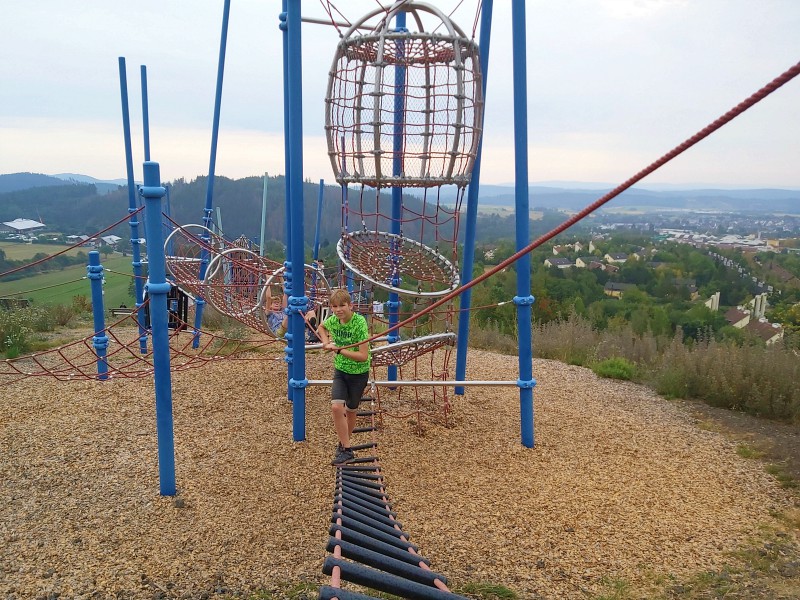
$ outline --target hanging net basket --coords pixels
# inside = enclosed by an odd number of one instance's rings
[[[436,297],[441,296],[455,289],[459,283],[458,270],[449,260],[431,248],[414,240],[398,235],[384,232],[368,231],[357,231],[344,235],[337,244],[337,252],[343,264],[357,276],[377,286],[392,292],[419,297]]]
[[[449,184],[464,186],[469,183],[482,129],[482,88],[478,45],[436,7],[418,2],[398,2],[386,13],[381,9],[371,12],[347,30],[338,46],[329,77],[326,99],[326,131],[329,154],[336,179],[341,184],[360,184],[375,187],[431,187]],[[396,30],[391,25],[399,11],[407,12],[408,30]],[[383,13],[384,17],[372,31],[361,33],[365,21]]]

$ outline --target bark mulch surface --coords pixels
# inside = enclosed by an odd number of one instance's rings
[[[0,385],[0,598],[208,598],[277,588],[287,582],[328,583],[321,571],[332,505],[334,470],[329,465],[336,441],[331,424],[327,387],[307,388],[306,442],[292,443],[292,406],[286,401],[285,363],[262,358],[252,361],[223,361],[172,375],[177,497],[160,497],[153,379],[69,383],[40,378]],[[586,598],[599,593],[610,580],[623,579],[635,585],[672,578],[677,581],[730,564],[732,553],[783,525],[773,516],[792,509],[793,499],[758,462],[737,456],[736,441],[715,430],[697,426],[697,417],[683,404],[667,402],[640,386],[597,378],[591,371],[550,361],[535,360],[535,449],[520,445],[519,396],[516,388],[469,388],[466,396],[453,398],[450,427],[424,420],[421,433],[411,419],[387,419],[377,436],[387,487],[398,517],[435,570],[447,575],[453,588],[471,582],[503,583],[524,598]],[[516,380],[516,358],[472,350],[468,378]],[[330,377],[330,357],[308,356],[309,379]]]

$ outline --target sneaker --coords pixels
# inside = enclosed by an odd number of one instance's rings
[[[355,456],[352,450],[343,449],[336,453],[335,457],[331,463],[332,466],[340,466],[346,464],[355,458]]]
[[[344,450],[344,448],[341,443],[342,442],[337,442],[335,452],[337,454],[342,451]]]

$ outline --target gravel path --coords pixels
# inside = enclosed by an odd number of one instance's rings
[[[66,598],[209,598],[297,581],[327,582],[321,571],[332,501],[333,470],[328,464],[334,447],[327,388],[308,388],[306,443],[291,442],[291,406],[285,399],[285,364],[276,360],[221,362],[173,376],[178,497],[159,497],[152,380],[62,383],[40,378],[4,385],[0,407],[0,598]],[[600,590],[603,579],[620,577],[636,583],[659,576],[685,576],[730,562],[729,553],[774,522],[770,512],[784,510],[791,501],[757,461],[743,460],[721,434],[698,428],[689,412],[636,385],[599,379],[586,369],[540,360],[535,361],[536,449],[524,449],[519,442],[519,403],[516,388],[471,388],[466,397],[453,399],[453,427],[429,424],[420,436],[408,420],[386,420],[378,448],[395,511],[435,570],[447,574],[453,586],[480,581],[506,584],[526,598],[571,599]],[[516,379],[516,358],[476,350],[471,353],[468,376],[473,379]],[[328,378],[329,359],[309,356],[309,378]]]

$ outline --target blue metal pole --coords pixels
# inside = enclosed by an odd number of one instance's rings
[[[135,290],[135,301],[137,309],[142,306],[144,299],[144,286],[141,257],[141,239],[138,229],[139,223],[138,216],[133,214],[138,210],[133,169],[131,136],[127,86],[126,67],[124,57],[119,57],[119,68],[124,138],[126,161],[127,184],[129,204],[128,212],[132,215],[129,221],[131,232],[132,264]],[[140,351],[143,355],[147,353],[147,337],[143,322],[139,319],[139,331]]]
[[[264,258],[265,254],[265,234],[266,222],[267,200],[268,174],[265,172],[263,183],[262,204],[262,213],[260,233],[259,244],[259,255]]]
[[[288,38],[288,66],[290,119],[289,124],[290,163],[291,214],[291,250],[286,273],[290,276],[291,290],[288,301],[290,342],[294,349],[290,387],[294,388],[293,403],[293,441],[305,441],[305,389],[308,382],[305,376],[305,322],[302,315],[306,310],[308,299],[305,295],[304,272],[304,231],[303,180],[302,107],[301,10],[300,0],[289,0],[287,14]]]
[[[284,274],[288,273],[288,265],[291,261],[291,195],[292,191],[290,186],[292,165],[291,160],[290,141],[291,137],[290,128],[290,120],[291,116],[289,87],[290,83],[289,70],[289,30],[287,25],[288,11],[288,0],[282,0],[282,12],[279,16],[279,27],[283,33],[282,37],[284,84],[283,91],[284,106],[285,172],[284,176],[285,198],[285,239],[286,257]],[[292,385],[293,344],[286,344],[284,348],[285,360],[287,364],[287,399],[292,403],[294,396],[294,389]],[[284,277],[284,292],[288,298],[291,294],[291,281],[290,277]]]
[[[230,0],[225,0],[224,4],[218,66],[210,157],[205,206],[202,223],[206,229],[210,229],[213,219],[213,190],[215,175],[215,167],[222,94],[228,26],[230,7]],[[195,314],[195,333],[192,344],[193,348],[199,347],[199,333],[202,322],[202,316],[205,300],[199,295],[196,299]],[[209,260],[209,252],[204,249],[201,253],[199,279],[204,279]],[[204,229],[200,237],[206,244],[211,240],[207,232]]]
[[[315,262],[319,257],[320,236],[322,213],[324,193],[324,179],[320,179],[319,184],[319,189],[317,211],[315,232],[313,252],[313,258]]]
[[[105,333],[104,305],[103,292],[103,268],[100,263],[99,251],[90,251],[89,256],[89,263],[87,267],[87,275],[90,280],[94,328],[93,345],[97,358],[98,380],[107,380],[108,366],[106,356],[109,338]]]
[[[150,312],[153,349],[154,378],[160,488],[161,495],[171,496],[176,494],[173,418],[168,323],[167,296],[171,286],[166,280],[166,272],[161,203],[166,192],[165,188],[161,186],[159,164],[155,162],[144,162],[144,184],[140,191],[146,204],[145,213],[148,236],[147,241],[149,273],[147,291],[150,303]]]
[[[465,284],[471,281],[473,277],[475,243],[479,188],[483,138],[481,134],[467,195],[466,224],[464,243],[464,252],[461,276],[461,280]],[[470,314],[472,287],[460,294],[460,307],[456,361],[456,381],[466,381],[466,370],[470,324]],[[483,0],[481,13],[480,46],[480,61],[482,76],[482,86],[484,105],[480,110],[484,111],[486,98],[489,52],[491,36],[491,29],[493,6],[493,0]],[[454,394],[462,395],[466,392],[464,386],[455,386]]]
[[[144,157],[144,161],[150,161],[150,147],[149,124],[149,110],[147,86],[147,79],[146,68],[145,64],[140,66],[141,81],[141,85],[143,120]]]
[[[529,199],[527,133],[527,95],[525,5],[524,0],[512,0],[512,34],[513,56],[512,60],[514,112],[515,180],[516,247],[519,251],[529,244]],[[535,383],[532,372],[531,306],[534,300],[530,292],[530,254],[525,254],[516,262],[517,274],[517,294],[513,299],[517,309],[520,378],[517,382],[520,390],[521,443],[526,447],[532,448],[534,444],[534,423],[533,390]]]
[[[393,141],[393,176],[398,177],[402,174],[402,163],[404,123],[406,69],[402,65],[401,61],[404,53],[404,44],[399,39],[397,43],[398,60],[394,68],[394,103],[393,110],[394,114]],[[395,185],[392,189],[392,208],[391,233],[401,235],[403,200],[401,187]],[[390,292],[387,304],[389,328],[395,326],[399,320],[399,311],[401,304],[398,293]],[[393,265],[394,271],[391,284],[398,287],[400,283],[399,268],[399,256],[394,250],[391,254],[391,260],[398,263]],[[395,19],[395,31],[406,31],[406,15],[405,11],[399,11]],[[398,374],[397,366],[391,364],[387,369],[387,380],[396,382]],[[387,339],[389,343],[400,341],[399,330],[391,331]],[[375,158],[380,161],[380,156]]]

